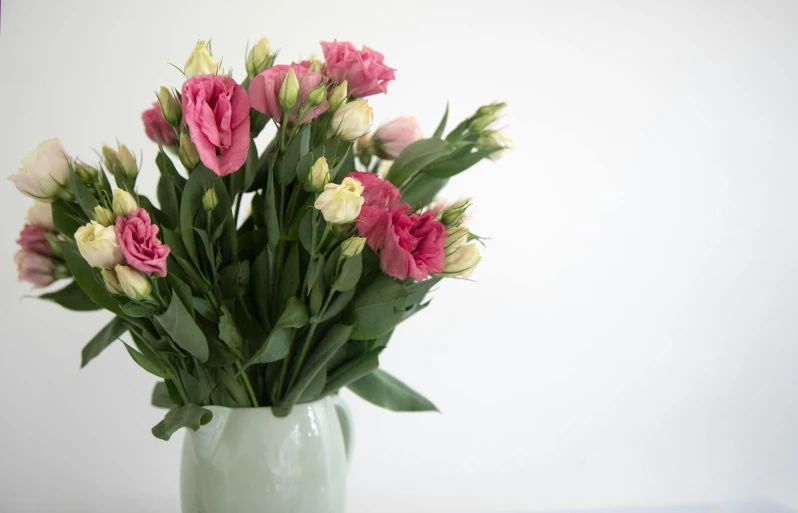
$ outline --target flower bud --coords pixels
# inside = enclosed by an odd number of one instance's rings
[[[507,107],[507,102],[499,102],[480,107],[476,112],[477,116],[496,116],[500,115],[503,110]]]
[[[134,180],[138,174],[138,169],[135,157],[123,143],[117,151],[117,158],[127,177]]]
[[[117,294],[125,294],[121,286],[118,278],[116,272],[112,269],[103,269],[101,272],[106,288],[110,293]]]
[[[481,131],[485,129],[498,119],[498,116],[491,115],[487,115],[478,117],[471,121],[469,125],[469,129],[473,131],[477,132]]]
[[[370,133],[366,133],[357,140],[355,147],[355,154],[364,166],[368,166],[373,155],[372,135]]]
[[[325,99],[327,88],[325,84],[321,84],[312,90],[308,94],[308,98],[307,103],[308,107],[315,107],[321,105]]]
[[[330,181],[330,172],[327,160],[323,155],[322,157],[318,158],[311,168],[308,174],[308,183],[311,191],[321,192]]]
[[[193,170],[198,165],[200,160],[197,149],[187,133],[182,132],[179,139],[180,145],[178,155],[181,162],[187,170]]]
[[[441,274],[446,277],[458,277],[468,278],[473,272],[481,258],[476,243],[462,245],[450,254],[447,254],[444,261],[444,268]]]
[[[346,102],[348,91],[347,92],[348,83],[345,79],[344,81],[337,85],[331,92],[328,98],[329,107],[329,111],[332,112],[336,110]]]
[[[321,211],[324,218],[328,223],[339,224],[348,223],[354,221],[359,214],[364,201],[362,195],[364,187],[359,181],[349,177],[345,177],[340,185],[332,183],[326,185],[323,192],[319,195],[314,204],[315,208]]]
[[[126,296],[135,301],[140,301],[149,298],[151,291],[151,286],[147,276],[131,267],[123,265],[116,265],[115,270],[120,287]]]
[[[113,213],[116,216],[126,217],[138,208],[135,198],[127,191],[118,188],[113,191],[113,203],[112,201]]]
[[[354,236],[347,239],[341,243],[341,255],[345,258],[350,258],[354,256],[358,255],[363,251],[366,240],[366,237],[360,237]]]
[[[108,209],[98,204],[94,209],[93,214],[94,220],[99,224],[103,226],[112,226],[115,222],[115,217],[112,212]]]
[[[460,226],[463,222],[466,215],[467,210],[471,205],[471,199],[464,199],[452,205],[442,212],[440,221],[448,228]]]
[[[373,144],[375,152],[380,158],[388,160],[395,160],[406,147],[423,137],[423,135],[415,117],[411,116],[401,116],[379,127],[375,132],[373,138]]]
[[[90,266],[104,269],[112,268],[123,262],[125,258],[119,245],[114,226],[103,226],[92,220],[89,224],[81,227],[75,232],[74,236],[79,252]]]
[[[274,56],[271,51],[269,38],[263,37],[251,48],[248,54],[246,62],[246,67],[248,75],[251,78],[261,73],[272,66],[274,60]]]
[[[158,92],[158,99],[162,115],[165,121],[170,125],[174,127],[178,127],[182,118],[182,109],[174,94],[165,87],[161,86]]]
[[[282,110],[287,113],[292,112],[297,103],[300,86],[295,72],[293,68],[289,68],[285,78],[280,88],[279,95],[279,102]]]
[[[218,70],[218,61],[212,57],[210,50],[210,45],[205,43],[205,41],[199,41],[186,62],[184,68],[184,76],[188,79],[198,75],[205,75],[216,74]]]
[[[469,232],[468,227],[462,226],[447,229],[447,237],[444,243],[444,252],[446,256],[450,256],[467,242],[469,237]]]
[[[218,203],[218,196],[214,188],[209,188],[211,189],[206,190],[202,198],[202,204],[204,209],[208,212],[213,211],[216,207]]]
[[[20,192],[38,201],[51,202],[59,198],[71,198],[69,159],[58,139],[50,139],[41,143],[22,160],[22,165],[17,174],[9,177]]]
[[[75,172],[78,177],[82,182],[87,183],[93,183],[98,175],[98,171],[93,167],[88,165],[81,162],[75,162],[74,167]]]
[[[373,117],[373,110],[365,100],[356,100],[340,107],[333,115],[330,127],[328,133],[329,138],[337,136],[342,140],[347,141],[353,141],[367,133],[371,125]]]
[[[104,163],[106,169],[113,174],[115,174],[115,170],[121,166],[118,160],[116,151],[107,145],[103,145],[101,152],[103,157]]]
[[[310,62],[309,68],[309,72],[322,72],[322,62],[315,53],[309,57],[308,61]]]
[[[59,244],[60,240],[59,236],[57,234],[52,232],[45,233],[45,238],[48,245],[52,252],[53,256],[60,258],[63,258],[63,252]]]
[[[497,160],[503,156],[507,151],[513,147],[513,141],[505,132],[498,130],[487,130],[480,134],[476,142],[476,146],[479,150],[488,151],[493,151],[488,155],[488,159]]]

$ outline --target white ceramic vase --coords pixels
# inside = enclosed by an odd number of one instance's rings
[[[183,513],[344,513],[347,469],[352,446],[352,431],[351,414],[343,401],[336,394],[311,403],[297,405],[286,418],[274,417],[271,408],[230,408],[208,405],[214,416],[212,421],[195,432],[188,429],[184,439],[181,466],[181,501]]]

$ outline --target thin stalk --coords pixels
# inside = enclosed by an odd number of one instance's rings
[[[302,366],[307,356],[318,322],[313,322],[309,329],[302,346],[288,386],[285,390],[290,390],[293,386],[300,372]],[[317,316],[318,317],[322,317],[328,307],[334,293],[335,289],[331,288],[327,295],[324,303]]]
[[[238,195],[236,199],[235,210],[234,212],[235,228],[238,229],[238,226],[239,216],[242,200],[244,192],[243,191],[238,194]]]
[[[236,360],[235,365],[238,372],[242,378],[248,393],[253,406],[255,407],[259,406],[256,396],[246,372],[242,372],[242,365],[240,360]]]

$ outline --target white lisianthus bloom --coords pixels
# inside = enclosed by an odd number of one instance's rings
[[[315,208],[321,211],[324,218],[327,222],[335,224],[342,224],[351,222],[355,220],[359,214],[364,201],[362,194],[364,189],[362,184],[358,181],[352,178],[346,177],[340,185],[332,183],[326,185],[323,192],[319,195],[314,204]]]
[[[42,142],[22,160],[22,165],[17,174],[9,177],[21,193],[43,202],[51,202],[60,198],[66,198],[70,196],[69,185],[69,162],[59,139],[53,138]]]
[[[369,131],[373,118],[373,110],[365,100],[357,100],[345,104],[336,110],[331,121],[328,136],[331,138],[337,136],[342,140],[347,141],[355,141]]]
[[[119,264],[124,262],[124,256],[118,242],[114,226],[104,226],[92,220],[88,225],[83,226],[76,231],[74,236],[80,253],[87,262],[93,267],[108,269],[112,268]]]

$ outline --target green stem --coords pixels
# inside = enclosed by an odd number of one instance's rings
[[[238,195],[236,199],[235,210],[234,214],[235,226],[236,230],[238,227],[239,216],[241,205],[241,204],[244,192],[243,191],[238,194]]]
[[[249,379],[246,372],[242,372],[242,365],[240,360],[236,360],[235,364],[237,371],[241,376],[250,397],[251,402],[254,407],[258,407],[259,405],[255,394]]]
[[[283,385],[287,373],[287,369],[290,358],[290,350],[288,354],[283,360],[280,372],[278,378],[275,382],[274,387],[272,391],[272,398],[274,404],[278,404],[279,400],[282,399]],[[294,338],[296,332],[292,330],[290,346],[293,346]]]
[[[290,381],[287,390],[291,389],[297,379],[310,347],[318,322],[314,321],[311,325],[301,349]],[[330,303],[336,289],[331,288],[323,305],[316,317],[320,317],[323,316]]]

